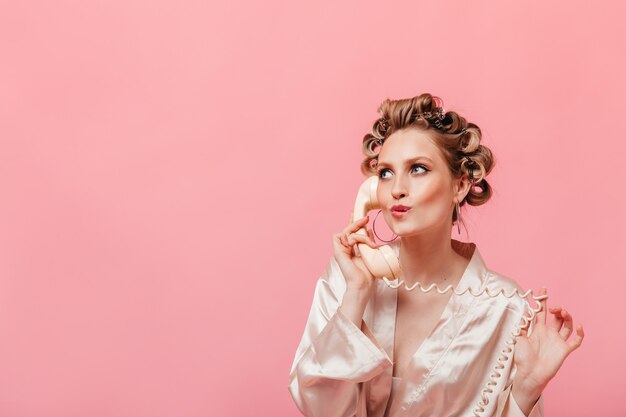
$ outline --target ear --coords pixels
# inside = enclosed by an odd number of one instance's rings
[[[461,202],[466,196],[469,192],[471,185],[471,183],[467,175],[468,174],[463,174],[460,178],[455,178],[453,182],[453,186],[455,201]]]

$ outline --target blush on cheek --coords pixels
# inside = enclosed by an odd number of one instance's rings
[[[445,181],[439,180],[435,180],[427,182],[423,182],[419,188],[412,191],[415,198],[412,200],[416,209],[414,214],[420,218],[420,223],[430,224],[439,223],[447,218],[449,209],[452,199],[449,186]]]
[[[430,203],[434,202],[438,200],[442,200],[447,193],[445,192],[446,190],[442,181],[431,181],[427,183],[422,185],[415,193],[416,198],[415,200],[416,204],[425,203]]]

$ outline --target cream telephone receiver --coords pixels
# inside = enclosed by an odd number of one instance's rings
[[[376,278],[380,278],[387,277],[390,281],[400,277],[402,272],[400,266],[399,260],[394,250],[388,245],[382,245],[377,248],[373,248],[364,243],[358,243],[357,246],[364,264],[370,272]],[[380,208],[376,193],[378,182],[378,176],[374,175],[369,177],[363,182],[358,191],[353,212],[353,222],[364,217],[371,210]],[[362,228],[354,233],[367,236],[366,228]]]
[[[542,310],[541,300],[548,298],[548,294],[534,295],[530,289],[523,293],[514,288],[508,295],[503,288],[493,292],[489,290],[486,286],[475,293],[473,289],[469,287],[459,292],[449,284],[443,291],[434,283],[425,289],[424,289],[419,281],[410,287],[405,286],[406,290],[411,291],[417,287],[423,292],[428,292],[435,288],[441,294],[451,291],[458,295],[468,292],[474,297],[478,297],[486,293],[490,298],[502,295],[509,298],[516,296],[526,299],[530,293],[537,306],[533,308],[528,301],[529,315],[523,314],[522,318],[523,324],[516,325],[500,354],[490,376],[489,380],[481,392],[481,399],[474,410],[473,417],[480,417],[489,402],[489,394],[494,391],[489,386],[496,386],[498,379],[504,374],[498,371],[504,368],[504,363],[512,358],[513,346],[516,342],[516,338],[521,334],[522,329],[528,329],[530,324],[534,320],[536,313]],[[375,278],[381,278],[389,287],[397,289],[404,283],[400,279],[402,272],[398,258],[393,248],[388,245],[382,245],[375,249],[364,243],[356,243],[364,264]],[[360,187],[357,195],[353,213],[353,222],[364,217],[371,210],[380,208],[376,193],[378,182],[378,176],[371,176],[366,179]],[[366,228],[361,228],[355,233],[367,236]],[[397,278],[398,284],[390,283]]]

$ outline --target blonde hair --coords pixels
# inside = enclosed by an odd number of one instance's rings
[[[385,99],[379,107],[378,112],[381,116],[373,123],[372,132],[364,135],[362,150],[366,157],[361,164],[361,171],[365,176],[375,175],[379,152],[386,139],[395,131],[409,127],[426,131],[441,151],[452,175],[457,178],[465,174],[475,181],[460,205],[466,203],[476,206],[486,203],[492,195],[492,189],[486,179],[495,164],[495,160],[490,149],[480,143],[482,137],[480,128],[476,124],[471,123],[454,111],[444,111],[442,99],[426,92],[412,98],[395,100]],[[452,221],[456,221],[456,212],[453,211]],[[473,189],[478,186],[479,190]]]

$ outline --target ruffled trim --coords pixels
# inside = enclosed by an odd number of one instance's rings
[[[529,316],[523,314],[522,318],[523,322],[521,325],[517,324],[515,330],[511,332],[511,337],[505,343],[506,346],[501,351],[496,363],[493,368],[488,381],[481,392],[481,398],[473,412],[473,417],[481,417],[490,401],[490,395],[494,395],[494,391],[491,387],[498,386],[498,381],[503,375],[500,371],[505,368],[505,363],[512,359],[514,350],[513,348],[516,342],[516,339],[520,334],[522,330],[527,330],[530,324],[534,319],[537,313],[541,311],[543,307],[541,301],[549,297],[547,294],[536,296],[532,294],[532,290],[528,290],[521,294],[518,289],[514,289],[510,295],[505,293],[503,288],[498,292],[510,298],[514,295],[517,295],[525,300],[529,308]],[[527,300],[529,293],[538,306],[538,308],[532,308]]]
[[[537,313],[541,311],[543,307],[541,301],[548,298],[548,294],[535,296],[530,289],[525,292],[521,292],[516,287],[508,294],[503,287],[492,293],[485,285],[475,293],[470,286],[461,291],[459,291],[451,285],[442,290],[434,283],[425,288],[419,281],[409,287],[402,281],[395,283],[383,276],[383,281],[391,288],[397,289],[404,284],[404,288],[409,291],[419,288],[424,293],[430,292],[432,289],[436,289],[438,293],[444,294],[452,290],[454,294],[460,296],[468,292],[474,297],[478,297],[485,293],[491,298],[503,295],[509,299],[516,295],[525,300],[526,304],[529,308],[529,316],[522,315],[523,324],[517,324],[509,339],[505,341],[505,347],[501,350],[500,355],[492,369],[489,379],[482,390],[480,399],[473,411],[473,417],[481,417],[490,401],[490,396],[494,394],[492,387],[498,386],[498,381],[503,375],[500,371],[506,368],[505,364],[513,357],[513,347],[516,342],[516,338],[520,335],[522,330],[527,330],[534,319]],[[533,309],[527,300],[529,294],[539,307]]]

